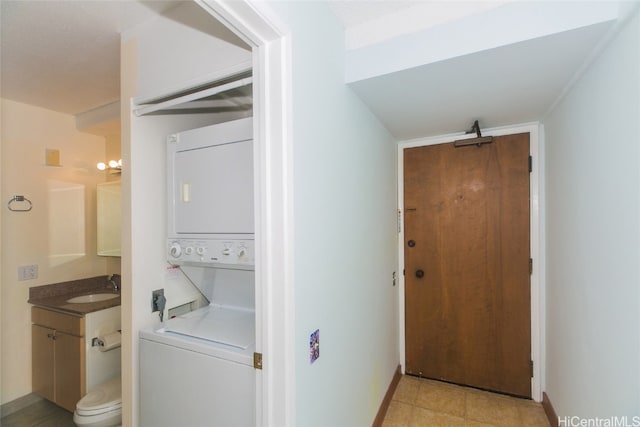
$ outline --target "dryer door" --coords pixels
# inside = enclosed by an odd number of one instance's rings
[[[254,232],[253,210],[253,146],[252,139],[228,144],[211,146],[175,152],[173,189],[175,233],[180,234],[241,234]]]

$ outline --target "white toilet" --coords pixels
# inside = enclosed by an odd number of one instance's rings
[[[73,420],[76,425],[82,427],[115,427],[121,425],[122,413],[121,384],[121,379],[119,375],[118,376],[101,384],[93,389],[77,403]]]

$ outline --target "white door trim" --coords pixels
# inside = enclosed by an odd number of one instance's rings
[[[285,27],[265,4],[249,0],[194,0],[201,6],[251,46],[253,51],[254,107],[254,137],[258,147],[255,155],[256,223],[256,351],[263,354],[263,368],[257,378],[256,402],[256,426],[295,426],[294,298],[293,275],[294,258],[293,243],[293,179],[291,129],[291,54],[289,33]]]
[[[530,180],[530,210],[531,214],[530,227],[531,253],[533,260],[533,270],[531,278],[531,355],[534,366],[531,386],[532,398],[536,401],[542,401],[542,380],[544,360],[542,354],[544,339],[544,330],[542,326],[544,319],[544,300],[543,295],[544,275],[544,251],[541,242],[544,238],[541,227],[540,193],[543,189],[542,182],[543,159],[541,158],[540,123],[528,123],[517,125],[487,129],[483,129],[483,136],[497,136],[530,132],[530,154],[533,158],[533,165]],[[403,149],[446,143],[460,138],[463,133],[457,133],[403,141],[398,143],[398,209],[401,216],[398,251],[398,271],[404,271],[404,214],[403,210],[404,198],[403,173],[404,175]],[[399,287],[399,348],[402,372],[405,373],[405,309],[404,305],[405,291],[405,276],[400,274]]]

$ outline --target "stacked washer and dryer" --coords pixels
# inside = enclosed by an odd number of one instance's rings
[[[169,136],[167,144],[168,174],[168,229],[167,260],[178,267],[210,302],[208,306],[165,320],[161,329],[140,331],[140,421],[142,426],[166,427],[187,426],[249,426],[255,424],[256,372],[254,366],[255,338],[254,213],[253,143],[252,118],[247,118],[183,132]]]

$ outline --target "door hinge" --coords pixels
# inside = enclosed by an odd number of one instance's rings
[[[260,353],[254,352],[253,356],[254,368],[257,369],[262,370],[262,354]]]
[[[534,363],[531,359],[530,364],[530,375],[532,379],[534,376]]]
[[[397,211],[397,227],[398,233],[402,233],[401,232],[402,216],[401,211],[399,208]]]
[[[533,261],[531,257],[529,260],[529,272],[531,276],[533,272]]]
[[[531,154],[528,158],[528,167],[529,173],[531,173],[533,169],[533,160]]]

